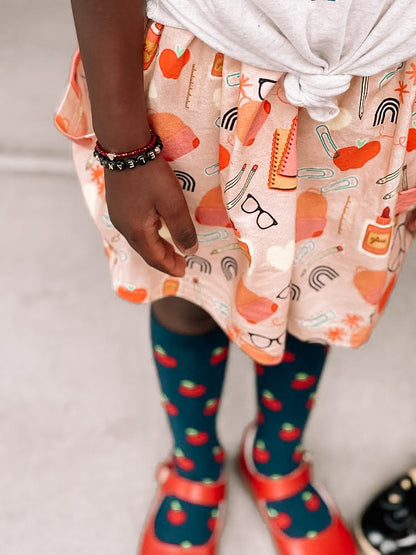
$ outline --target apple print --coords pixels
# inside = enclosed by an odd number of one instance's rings
[[[207,526],[210,531],[212,531],[214,530],[217,523],[218,515],[219,512],[218,509],[214,509],[211,511],[211,515],[207,522]]]
[[[203,410],[203,415],[208,416],[215,414],[218,410],[220,402],[220,398],[212,398],[207,401]]]
[[[304,502],[307,509],[314,512],[318,510],[320,506],[320,500],[319,496],[315,493],[314,493],[307,491],[302,494],[302,499]]]
[[[154,349],[154,356],[157,361],[158,362],[163,366],[170,368],[175,368],[178,364],[177,360],[173,357],[167,354],[165,350],[160,345],[156,345]]]
[[[301,445],[297,445],[295,449],[292,456],[292,460],[296,463],[300,463],[302,461],[303,455],[303,450]]]
[[[292,382],[291,385],[293,389],[298,390],[304,390],[309,388],[313,386],[316,382],[316,377],[303,372],[300,372],[295,374],[295,378]]]
[[[187,518],[186,512],[182,508],[181,504],[177,501],[171,501],[170,508],[167,513],[167,519],[172,525],[177,526],[184,524]]]
[[[225,451],[219,446],[214,446],[212,450],[214,458],[214,459],[217,463],[221,464],[224,462],[225,458]]]
[[[218,347],[214,349],[211,355],[210,360],[210,364],[212,365],[216,365],[226,360],[226,359],[228,355],[228,350],[229,350],[228,346],[223,346],[225,347]]]
[[[195,464],[193,460],[185,456],[185,455],[181,449],[178,448],[174,450],[174,457],[176,465],[180,468],[185,471],[191,471],[195,469]]]
[[[315,401],[315,393],[311,393],[306,404],[306,406],[307,410],[311,410],[313,408]]]
[[[257,440],[255,445],[253,449],[253,457],[255,461],[256,462],[260,464],[266,464],[270,459],[270,453],[266,448],[265,442],[261,440]]]
[[[159,65],[165,78],[172,79],[178,79],[183,68],[189,61],[190,57],[190,51],[187,49],[184,50],[177,47],[176,51],[169,49],[165,49],[160,53],[159,60]]]
[[[345,171],[351,169],[355,169],[363,167],[368,161],[377,156],[380,151],[381,146],[379,141],[371,141],[360,147],[352,146],[338,149],[333,159],[334,163],[340,170]]]
[[[256,372],[258,376],[263,376],[265,374],[265,370],[263,366],[257,363],[256,362],[255,368],[256,366]]]
[[[265,420],[264,414],[263,414],[261,410],[258,410],[257,417],[257,424],[259,425],[264,424]]]
[[[289,514],[284,512],[280,512],[275,509],[269,507],[268,511],[268,515],[274,524],[281,529],[284,530],[288,528],[292,525],[292,519]]]
[[[285,351],[282,360],[282,362],[285,362],[290,363],[295,361],[295,354],[289,351]]]
[[[162,395],[162,403],[165,409],[169,416],[177,416],[179,413],[179,411],[175,404],[174,404],[170,401],[166,395]]]
[[[263,390],[262,392],[261,401],[264,406],[270,410],[275,412],[283,410],[282,409],[282,404],[280,400],[276,399],[271,391],[267,390]]]
[[[284,423],[281,428],[279,432],[279,436],[282,441],[286,441],[288,442],[297,440],[300,437],[301,433],[301,429],[297,427],[290,423]]]
[[[206,390],[206,386],[199,384],[195,384],[194,382],[187,380],[182,380],[178,389],[179,393],[184,396],[194,398],[199,397],[205,394]]]
[[[203,445],[209,441],[209,436],[207,432],[203,431],[199,431],[193,428],[186,428],[185,432],[186,436],[186,440],[192,445],[197,446]]]
[[[407,152],[412,152],[410,151],[416,150],[416,128],[412,127],[409,131],[408,135],[406,148]]]

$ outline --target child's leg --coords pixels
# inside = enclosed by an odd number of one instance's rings
[[[288,334],[285,357],[282,363],[276,366],[257,366],[257,390],[259,414],[257,432],[254,444],[253,458],[256,468],[260,473],[270,476],[286,475],[297,467],[301,459],[300,443],[302,434],[305,428],[326,357],[326,347],[322,345],[302,342]],[[269,514],[276,517],[275,523],[279,523],[287,535],[295,537],[302,537],[322,531],[330,524],[329,512],[323,500],[311,485],[295,496],[280,502],[268,503]]]
[[[178,474],[193,481],[216,481],[220,476],[224,455],[216,434],[216,416],[224,378],[224,373],[228,350],[228,339],[206,312],[188,302],[175,298],[166,298],[154,304],[151,325],[151,333],[155,359],[162,391],[163,403],[168,416],[173,438],[174,465]],[[217,507],[196,505],[185,502],[178,497],[169,496],[164,499],[155,521],[155,531],[159,539],[170,544],[199,545],[207,542],[210,536]]]

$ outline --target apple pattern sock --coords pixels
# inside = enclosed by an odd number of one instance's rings
[[[203,335],[183,335],[172,332],[161,326],[152,313],[151,322],[151,332],[153,351],[162,392],[162,402],[167,414],[174,441],[173,452],[173,460],[176,472],[183,477],[196,481],[216,481],[220,476],[224,459],[224,452],[218,440],[216,430],[216,415],[219,407],[228,353],[229,340],[219,327]],[[160,541],[185,547],[204,544],[209,540],[214,526],[218,507],[195,505],[168,495],[163,500],[155,521],[155,532]]]
[[[261,473],[276,479],[293,471],[300,463],[302,455],[300,441],[308,419],[309,412],[312,407],[319,379],[326,359],[327,347],[320,344],[303,342],[288,334],[285,354],[282,362],[275,366],[266,366],[256,365],[257,375],[258,426],[254,443],[253,456],[255,467]],[[310,485],[294,496],[284,500],[267,504],[270,517],[289,537],[312,537],[327,528],[331,521],[327,506],[316,490]]]

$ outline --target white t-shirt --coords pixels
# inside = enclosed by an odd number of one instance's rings
[[[286,72],[285,84],[286,96],[292,104],[306,107],[313,118],[322,121],[335,117],[339,111],[332,99],[348,89],[352,75],[367,76],[380,72],[416,55],[416,0],[147,0],[147,12],[149,17],[163,24],[187,29],[213,48],[236,59],[261,68]]]

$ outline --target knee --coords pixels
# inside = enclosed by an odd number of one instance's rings
[[[152,303],[152,310],[155,317],[161,325],[174,332],[187,335],[197,335],[207,333],[215,328],[217,325],[210,315],[202,308],[186,300],[176,297],[166,297]]]

